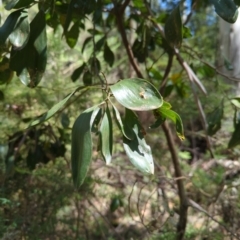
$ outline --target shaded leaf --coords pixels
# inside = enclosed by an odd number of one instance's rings
[[[189,28],[185,26],[183,26],[183,30],[181,31],[183,31],[182,35],[183,33],[183,38],[188,38],[192,37],[192,36],[191,32]]]
[[[139,170],[144,173],[149,174],[153,174],[154,172],[154,166],[153,159],[151,151],[151,149],[146,143],[144,137],[143,129],[138,120],[137,116],[130,110],[126,108],[126,112],[125,117],[123,122],[124,126],[128,126],[128,128],[132,130],[133,135],[133,139],[131,140],[130,140],[123,136],[123,145],[126,152],[132,164]]]
[[[110,87],[111,90],[113,94],[117,101],[125,107],[134,110],[140,111],[144,111],[156,109],[160,107],[162,105],[163,101],[161,96],[156,88],[151,84],[147,81],[142,79],[137,78],[134,78],[130,79],[126,79],[122,80],[111,86]]]
[[[223,117],[223,100],[221,104],[221,105],[214,109],[211,113],[207,115],[208,128],[207,131],[210,136],[214,135],[221,127],[221,121]]]
[[[70,123],[70,120],[68,114],[64,113],[63,113],[61,115],[61,123],[63,127],[64,128],[68,128]]]
[[[96,117],[98,112],[101,109],[97,106],[88,109],[79,115],[74,124],[72,130],[72,142],[71,155],[72,175],[74,184],[78,189],[82,184],[86,176],[91,163],[92,157],[92,144],[91,131],[92,125],[94,121],[94,117]]]
[[[235,129],[230,140],[228,144],[228,148],[233,148],[240,144],[240,121],[236,124]]]
[[[113,114],[116,120],[118,126],[122,133],[127,139],[131,140],[133,137],[134,136],[130,134],[130,136],[128,136],[125,132],[124,126],[119,112],[117,108],[112,104],[113,110]]]
[[[68,45],[70,48],[74,48],[77,42],[80,30],[79,32],[79,25],[77,21],[71,28],[70,30],[65,33],[66,41]]]
[[[169,17],[166,22],[164,30],[165,32],[165,36],[168,43],[172,48],[179,48],[181,47],[183,35],[182,30],[182,21],[180,12],[180,8],[178,5],[171,13]]]
[[[87,45],[92,39],[92,37],[87,37],[89,38],[86,38],[83,44],[82,49],[82,53],[83,53],[85,48]]]
[[[14,75],[12,70],[10,69],[9,68],[9,59],[6,57],[4,57],[0,63],[0,85],[2,84],[6,84],[10,82],[13,77],[13,75]]]
[[[112,121],[110,113],[109,108],[107,107],[102,120],[99,131],[100,135],[100,145],[101,153],[106,163],[106,164],[110,164],[112,157],[112,146],[113,142],[112,135]]]
[[[74,82],[77,80],[85,69],[86,68],[86,64],[84,62],[81,66],[74,70],[74,71],[71,76],[71,80]]]
[[[228,22],[231,23],[232,23],[236,22],[238,15],[238,9],[235,3],[231,0],[210,0],[210,2],[214,5],[216,13],[223,19]]]
[[[114,62],[114,55],[110,48],[109,47],[107,43],[108,42],[105,42],[104,51],[104,60],[108,63],[110,67],[112,67]]]
[[[94,57],[92,57],[89,59],[89,63],[91,68],[91,73],[95,75],[98,75],[100,73],[101,67],[100,60],[99,62],[98,58]]]
[[[44,13],[40,10],[37,14],[32,21],[30,25],[30,37],[26,46],[20,50],[12,48],[11,52],[10,63],[10,68],[18,73],[16,74],[20,79],[22,83],[29,87],[36,87],[40,81],[42,77],[46,67],[47,59],[47,45],[46,26],[45,17]]]
[[[95,47],[95,51],[100,51],[105,42],[106,38],[105,36],[103,37],[99,40],[97,41]]]
[[[4,94],[2,90],[0,90],[0,101],[3,101],[4,99]]]
[[[85,72],[83,76],[83,82],[85,86],[92,85],[92,75],[89,70]]]
[[[29,6],[30,4],[34,2],[34,0],[10,0],[6,6],[5,7],[6,10],[17,9]]]

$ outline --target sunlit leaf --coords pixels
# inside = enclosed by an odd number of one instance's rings
[[[181,118],[180,117],[177,113],[170,109],[171,107],[171,105],[169,103],[164,101],[163,106],[158,109],[154,110],[154,115],[158,118],[164,119],[164,118],[172,120],[175,125],[177,134],[178,136],[181,140],[185,139],[184,134],[184,130]]]
[[[235,107],[240,108],[240,97],[236,97],[234,98],[233,99],[232,97],[231,102]]]
[[[178,5],[172,12],[166,22],[164,30],[166,39],[169,45],[174,48],[180,48],[182,43],[183,36],[182,29],[182,21],[180,12],[180,8]]]
[[[122,80],[111,86],[110,87],[111,90],[113,94],[117,101],[125,107],[134,110],[140,111],[144,111],[156,109],[160,107],[162,105],[163,101],[161,96],[156,88],[146,80],[135,78],[131,78],[133,79],[126,79]]]
[[[137,116],[130,110],[126,108],[126,112],[125,117],[123,122],[124,126],[128,126],[128,128],[132,130],[133,135],[133,139],[131,140],[130,140],[123,136],[123,145],[126,152],[131,162],[137,169],[146,174],[153,174],[154,172],[154,166],[153,159],[150,146],[147,145],[144,138],[144,131],[138,120]]]
[[[109,108],[107,107],[102,120],[99,131],[100,136],[100,143],[101,153],[106,163],[106,164],[110,164],[112,157],[112,146],[113,142],[112,135],[112,121],[110,113]]]
[[[72,130],[72,141],[71,156],[72,174],[74,185],[78,188],[82,185],[89,169],[91,163],[92,157],[92,147],[91,128],[94,121],[94,117],[96,117],[98,112],[101,109],[97,106],[88,109],[79,115],[74,124]]]
[[[236,22],[238,15],[238,8],[235,3],[231,0],[210,0],[210,2],[214,5],[216,13],[223,19],[228,22],[231,23],[232,23]]]
[[[14,29],[9,36],[9,39],[12,44],[15,48],[23,48],[27,43],[29,38],[30,32],[30,25],[28,19],[28,13],[25,9],[24,11],[22,11],[20,16],[19,17]]]

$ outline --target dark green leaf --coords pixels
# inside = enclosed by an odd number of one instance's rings
[[[100,145],[101,153],[106,163],[106,164],[110,164],[112,157],[112,146],[113,142],[112,135],[112,121],[110,113],[109,108],[107,107],[102,120],[99,131],[100,135]]]
[[[6,44],[5,43],[9,36],[14,30],[18,22],[20,17],[21,17],[22,11],[23,10],[18,10],[13,12],[8,16],[3,25],[0,29],[0,46],[4,44]]]
[[[70,120],[68,114],[64,113],[63,113],[61,115],[61,123],[63,127],[64,128],[68,128],[70,123]]]
[[[140,124],[136,115],[130,110],[126,108],[126,112],[125,117],[123,122],[125,127],[127,125],[129,130],[130,128],[133,134],[133,138],[134,139],[130,140],[123,136],[123,145],[126,152],[132,164],[139,170],[144,173],[151,174],[155,173],[154,172],[154,166],[153,159],[151,151],[151,149],[146,143],[144,137],[144,130]]]
[[[85,72],[83,76],[83,82],[85,86],[92,85],[92,75],[89,71],[89,70]]]
[[[100,51],[105,42],[106,38],[105,36],[103,37],[99,40],[97,41],[95,47],[95,51]]]
[[[3,101],[4,99],[4,94],[2,90],[0,90],[0,101]]]
[[[228,148],[233,148],[240,144],[240,121],[236,124],[235,129],[230,140],[228,144]]]
[[[240,0],[234,0],[234,3],[238,6],[240,6]]]
[[[86,46],[92,39],[92,37],[87,37],[89,38],[86,38],[83,44],[82,49],[82,53],[83,53]]]
[[[9,70],[9,59],[7,57],[3,57],[3,58],[0,63],[0,85],[2,84],[6,84],[10,82],[13,76],[13,72],[10,68]]]
[[[86,64],[84,62],[81,66],[74,70],[73,74],[71,76],[71,80],[74,82],[77,80],[85,69],[86,68]]]
[[[238,9],[234,2],[231,0],[210,0],[210,2],[214,5],[216,13],[221,17],[221,18],[230,23],[232,23],[236,22],[238,15]]]
[[[17,9],[29,6],[30,4],[34,2],[34,0],[10,0],[6,6],[5,7],[6,10]]]
[[[221,105],[214,109],[211,113],[207,115],[208,129],[208,134],[211,136],[215,134],[221,127],[221,121],[223,117],[223,100],[221,104]]]
[[[77,42],[79,34],[79,25],[77,21],[75,24],[74,22],[74,24],[69,31],[66,32],[65,35],[67,43],[70,48],[74,48]]]
[[[180,7],[178,5],[172,12],[166,22],[164,32],[165,30],[165,36],[168,43],[172,48],[179,48],[181,47],[183,35],[182,30],[182,23],[180,11]]]
[[[122,80],[111,86],[110,87],[111,90],[113,94],[117,101],[125,107],[133,110],[142,111],[146,111],[156,109],[162,106],[163,101],[161,96],[156,88],[146,80],[135,78],[131,78],[133,79],[128,79]]]
[[[82,113],[78,117],[75,122],[72,129],[72,140],[71,157],[72,175],[74,184],[78,189],[82,184],[86,176],[91,163],[92,157],[92,145],[91,130],[94,119],[97,115],[100,108],[97,106],[95,106],[86,110]]]
[[[78,89],[74,91],[65,98],[55,105],[49,110],[41,116],[32,122],[30,123],[29,127],[37,125],[43,122],[48,120],[49,119],[58,111],[65,105],[70,98],[74,95],[77,90],[79,90],[79,87]]]
[[[108,42],[105,42],[104,51],[104,60],[108,63],[110,67],[112,67],[114,62],[114,55],[110,48],[109,47],[107,43]]]
[[[46,67],[47,59],[47,47],[46,26],[45,17],[44,13],[40,10],[32,21],[30,25],[30,37],[25,47],[19,50],[12,48],[10,62],[10,68],[15,71],[16,71],[18,76],[23,83],[29,87],[36,87],[40,81],[42,77]]]
[[[118,197],[114,197],[111,201],[110,207],[110,211],[113,212],[117,210],[117,209],[123,205],[122,200]]]
[[[14,29],[9,36],[9,39],[12,44],[15,48],[23,48],[27,43],[29,38],[30,30],[30,26],[28,20],[28,12],[26,11],[22,11],[20,16],[19,17]]]
[[[91,57],[89,60],[89,62],[91,69],[91,73],[95,75],[95,76],[99,74],[101,69],[101,65],[99,60],[97,60],[99,59],[95,57]]]
[[[228,59],[226,58],[224,58],[224,64],[227,70],[232,71],[234,69],[232,65]]]
[[[155,122],[155,123],[150,126],[149,128],[151,129],[155,129],[159,127],[161,124],[162,126],[162,124],[166,119],[166,118],[160,115],[159,117],[158,115],[158,117]]]

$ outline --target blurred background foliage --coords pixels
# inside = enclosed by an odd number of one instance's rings
[[[80,112],[102,100],[102,91],[89,90],[79,93],[50,120],[40,125],[27,129],[29,122],[46,111],[78,86],[99,83],[97,72],[101,71],[109,84],[134,75],[121,41],[114,17],[110,14],[113,4],[122,1],[79,1],[82,7],[71,11],[72,19],[66,27],[67,9],[73,9],[72,1],[65,0],[54,1],[40,1],[29,10],[31,19],[40,8],[46,12],[48,46],[46,71],[39,85],[33,89],[25,87],[15,75],[10,82],[1,82],[0,89],[0,132],[0,238],[4,240],[9,239],[167,239],[174,239],[179,205],[170,153],[164,136],[161,130],[147,130],[146,138],[152,149],[155,161],[155,177],[144,176],[132,167],[127,160],[121,144],[121,135],[114,125],[114,152],[112,165],[106,166],[96,148],[93,152],[93,161],[90,172],[83,186],[78,191],[73,187],[70,170],[70,154],[71,128],[74,121]],[[216,70],[203,62],[215,65],[219,49],[219,39],[218,18],[208,1],[196,1],[183,3],[183,20],[192,11],[191,17],[187,24],[190,33],[183,41],[181,52],[183,56],[201,80],[208,92],[207,96],[199,95],[205,113],[211,119],[211,113],[217,108],[224,109],[224,115],[220,114],[221,128],[211,138],[214,159],[208,151],[204,130],[201,125],[199,114],[187,76],[174,57],[164,94],[165,99],[170,102],[174,109],[181,117],[184,124],[186,140],[182,142],[175,138],[178,153],[185,178],[185,185],[189,198],[206,210],[209,214],[190,208],[185,239],[231,239],[231,232],[240,234],[240,195],[239,191],[240,153],[239,148],[228,148],[228,143],[234,130],[233,119],[235,110],[230,99],[235,96],[231,90],[233,85],[216,73]],[[138,61],[142,70],[146,70],[146,77],[157,87],[165,72],[168,59],[167,49],[163,41],[148,19],[144,1],[134,0],[126,10],[124,26],[127,32],[135,57]],[[164,25],[169,14],[180,1],[149,1],[158,22]],[[142,114],[141,119],[143,125],[148,128],[154,120],[153,116]],[[1,25],[9,14],[1,5]],[[142,46],[144,37],[148,42],[148,47]],[[196,4],[195,8],[191,11],[192,4]],[[93,137],[96,144],[97,138]]]

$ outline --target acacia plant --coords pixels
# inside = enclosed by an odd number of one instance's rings
[[[192,66],[191,60],[186,61],[188,55],[195,54],[188,45],[189,52],[181,53],[181,48],[191,37],[191,32],[187,25],[191,23],[191,16],[194,11],[198,11],[203,8],[207,1],[175,1],[171,7],[171,12],[163,11],[164,1],[132,0],[39,0],[7,0],[4,5],[9,14],[0,28],[0,84],[10,84],[15,72],[21,82],[29,88],[37,87],[43,77],[48,65],[47,34],[53,34],[60,27],[62,31],[62,37],[57,41],[66,41],[69,47],[73,48],[78,44],[83,32],[88,32],[88,37],[82,42],[82,52],[86,51],[86,46],[92,45],[92,51],[88,60],[84,62],[73,71],[71,77],[72,81],[76,83],[76,88],[63,99],[46,112],[29,123],[28,132],[33,127],[46,121],[65,106],[69,106],[74,95],[85,91],[92,90],[102,94],[104,100],[80,113],[72,127],[71,164],[73,181],[76,188],[80,188],[84,181],[92,161],[92,132],[99,137],[99,144],[98,148],[106,164],[111,163],[114,138],[112,126],[114,120],[122,133],[122,143],[127,156],[133,165],[144,174],[154,174],[154,162],[151,148],[145,141],[145,131],[134,111],[152,111],[156,122],[149,127],[153,129],[161,127],[165,134],[174,169],[179,198],[179,218],[177,226],[177,239],[183,239],[187,222],[187,213],[189,205],[201,211],[203,210],[187,198],[183,177],[172,131],[168,123],[169,119],[175,126],[177,136],[184,141],[184,134],[182,121],[179,115],[171,109],[171,102],[165,100],[176,90],[180,99],[184,94],[183,86],[187,86],[192,92],[193,99],[199,111],[202,126],[204,130],[208,149],[212,156],[210,137],[220,129],[223,115],[223,107],[222,103],[206,118],[198,95],[207,95],[206,88]],[[232,24],[236,21],[238,13],[237,6],[240,2],[236,0],[210,0],[219,16]],[[117,57],[122,56],[127,55],[127,62],[128,74],[124,71],[122,79],[115,78],[110,84],[102,66],[107,64],[110,69],[114,68]],[[236,115],[239,109],[239,98],[231,99],[235,109],[234,125],[235,130],[229,142],[229,148],[234,147],[240,143],[240,122]],[[187,78],[183,80],[178,74],[177,81],[172,85],[169,76],[175,60],[182,72],[186,73]],[[121,43],[119,54],[109,40],[110,36],[116,36]],[[192,10],[183,23],[184,5]],[[165,66],[158,69],[158,61],[164,56],[167,60]],[[123,118],[118,109],[119,104],[125,108],[125,114]],[[209,70],[215,70],[214,66],[205,62],[204,66]],[[99,60],[100,54],[105,63]]]

